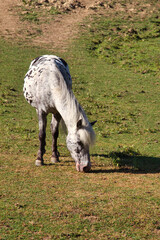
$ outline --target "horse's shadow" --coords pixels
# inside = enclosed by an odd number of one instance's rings
[[[105,169],[103,165],[102,169],[94,169],[89,172],[94,173],[115,173],[113,172],[122,173],[132,173],[137,174],[156,173],[160,173],[160,158],[158,157],[140,156],[136,154],[131,156],[122,154],[121,153],[118,157],[117,164],[118,162],[118,167],[114,167]],[[112,158],[110,154],[107,155],[103,154],[94,154],[91,156],[96,157],[102,157],[108,159],[108,158]],[[113,159],[113,163],[115,160],[116,159]]]
[[[97,157],[105,159],[103,165],[101,164],[94,164],[93,162],[93,167],[89,173],[97,173],[95,174],[102,173],[128,173],[139,174],[156,173],[160,173],[160,157],[153,157],[138,155],[136,153],[131,156],[123,152],[121,153],[114,152],[114,154],[92,154],[91,157]],[[60,161],[60,164],[63,166],[74,164],[74,160],[71,160],[67,157],[64,161]],[[109,166],[107,163],[109,158],[112,159],[113,165],[113,166],[109,168]],[[57,164],[48,163],[44,163],[44,166],[52,166]],[[116,166],[115,161],[115,156],[119,158],[117,158],[118,167]],[[105,167],[105,163],[106,161],[106,165]]]

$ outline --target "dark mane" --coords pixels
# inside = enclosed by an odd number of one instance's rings
[[[67,64],[66,61],[61,58],[60,59],[66,68]]]

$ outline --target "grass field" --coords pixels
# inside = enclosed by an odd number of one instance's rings
[[[85,31],[66,53],[54,52],[39,48],[32,47],[22,44],[0,41],[0,128],[1,132],[0,141],[0,167],[1,171],[0,212],[0,239],[6,240],[17,239],[108,239],[160,239],[160,156],[159,152],[160,140],[160,118],[159,97],[160,93],[159,74],[159,47],[160,35],[149,37],[145,41],[137,39],[121,40],[121,46],[134,42],[133,48],[123,55],[131,64],[123,64],[125,59],[119,59],[119,51],[116,47],[111,57],[105,55],[110,54],[113,47],[105,49],[106,39],[101,46],[97,45],[100,38],[106,36],[105,31],[101,24],[109,24],[105,17],[105,21],[99,20],[90,25],[90,32]],[[48,119],[47,138],[47,151],[44,158],[46,165],[39,168],[34,166],[38,145],[38,123],[35,110],[25,101],[22,91],[24,76],[32,59],[43,54],[56,54],[62,57],[68,62],[73,81],[73,90],[78,100],[83,107],[90,121],[97,120],[95,130],[97,138],[95,146],[91,149],[92,171],[86,174],[76,172],[74,163],[66,147],[64,134],[62,133],[59,138],[60,164],[50,165],[51,145],[50,123]],[[143,69],[140,68],[141,60],[144,60],[139,49],[143,49],[143,45],[146,52],[146,46],[150,46],[148,53],[147,62],[143,63]],[[140,36],[141,32],[137,21],[135,21],[135,29]],[[112,29],[112,25],[117,24],[117,19],[110,24],[108,29]],[[93,38],[96,32],[96,28],[100,29],[94,41]],[[147,22],[148,29],[153,29],[151,23]],[[133,62],[133,51],[136,57]],[[155,60],[152,66],[150,59]],[[96,42],[96,48],[92,47]]]

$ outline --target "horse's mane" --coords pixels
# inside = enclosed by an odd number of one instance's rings
[[[74,131],[77,131],[77,134],[79,134],[80,140],[85,146],[93,145],[95,140],[95,134],[91,125],[89,122],[87,117],[83,109],[79,103],[78,102],[72,90],[70,84],[69,86],[68,82],[71,81],[71,77],[66,73],[59,68],[57,68],[61,71],[59,72],[60,82],[61,94],[63,101],[63,109],[67,108],[68,112],[67,111],[67,116],[63,117],[63,120],[67,126],[69,121],[69,124],[73,126]],[[77,128],[77,122],[80,120],[82,120],[82,127],[78,129]]]
[[[91,125],[86,126],[88,127],[84,126],[82,126],[82,128],[78,130],[78,133],[80,137],[81,142],[86,146],[93,145],[95,141],[95,134],[93,130]]]

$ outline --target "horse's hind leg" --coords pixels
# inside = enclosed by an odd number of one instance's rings
[[[61,118],[60,114],[56,113],[58,114],[53,115],[55,114],[52,114],[51,126],[52,138],[52,153],[51,162],[54,163],[59,162],[59,154],[57,148],[57,141],[59,133],[58,127],[59,129],[59,123],[61,119]]]
[[[36,166],[40,166],[43,165],[43,156],[45,152],[45,147],[46,143],[45,138],[46,138],[46,134],[47,118],[47,114],[41,111],[38,111],[39,125],[39,140],[40,144],[38,152],[37,157],[35,164]]]

